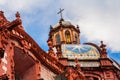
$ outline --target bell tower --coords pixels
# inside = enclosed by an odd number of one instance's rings
[[[60,48],[62,44],[80,44],[80,34],[79,36],[80,32],[78,24],[77,26],[72,25],[71,22],[67,21],[65,21],[62,17],[62,11],[65,9],[59,9],[61,10],[57,13],[60,14],[61,17],[59,21],[56,25],[52,26],[50,24],[50,29],[49,36],[48,40],[52,40],[50,41],[54,44],[52,45],[57,48],[59,45],[59,49]]]

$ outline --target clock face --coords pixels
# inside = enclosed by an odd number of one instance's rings
[[[62,50],[63,55],[65,58],[74,59],[76,58],[81,59],[99,59],[100,55],[98,50],[93,46],[89,45],[79,45],[73,44],[75,45],[71,44],[63,44],[61,48]]]

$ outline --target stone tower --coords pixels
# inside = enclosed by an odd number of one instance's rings
[[[53,48],[54,46],[57,50],[58,52],[60,50],[61,52],[61,45],[64,44],[80,44],[80,37],[79,33],[80,35],[80,30],[78,25],[76,26],[72,25],[72,23],[68,21],[66,21],[62,18],[61,18],[58,23],[53,26],[50,26],[50,29],[49,36],[48,40],[51,40],[53,44]]]
[[[53,44],[55,47],[62,44],[80,44],[80,34],[79,36],[80,33],[79,26],[75,27],[75,26],[71,24],[72,23],[68,21],[64,21],[64,19],[60,19],[59,23],[55,24],[57,25],[51,26],[50,27],[49,39],[52,39]]]

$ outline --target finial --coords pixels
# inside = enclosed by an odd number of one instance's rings
[[[2,17],[6,19],[4,16],[4,12],[2,11],[0,11],[0,17]]]
[[[75,59],[76,65],[76,69],[77,71],[81,71],[81,70],[78,58]]]
[[[78,62],[78,58],[75,58],[76,65]]]
[[[61,9],[60,7],[60,11],[56,14],[60,14],[61,18],[60,21],[64,21],[64,19],[62,17],[62,13],[64,9]]]
[[[78,30],[79,29],[79,25],[77,25]]]
[[[102,40],[101,43],[101,48],[103,47],[107,47],[106,46],[103,42]]]
[[[16,15],[16,19],[20,22],[21,25],[22,23],[22,21],[20,17],[20,13],[18,12],[16,12],[15,17]]]
[[[101,42],[102,45],[103,43],[103,41],[99,41]]]
[[[0,14],[3,14],[5,12],[1,11],[0,10]]]
[[[104,41],[101,41],[101,45],[100,47],[104,53],[105,51],[106,53],[106,45],[102,42]]]
[[[54,29],[53,28],[51,24],[50,26],[50,30]]]
[[[78,58],[75,58],[76,66],[77,68],[80,67],[79,61]]]
[[[80,29],[78,24],[76,29],[80,32]]]
[[[16,15],[16,18],[20,18],[20,13],[18,12],[14,15]]]

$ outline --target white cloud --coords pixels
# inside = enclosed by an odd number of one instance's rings
[[[41,9],[47,6],[48,6],[48,5],[50,2],[50,0],[33,0],[35,1],[29,0],[10,0],[12,1],[4,0],[0,0],[0,5],[3,9],[4,6],[4,9],[8,9],[9,10],[10,9],[12,11],[21,11],[25,12],[23,11],[28,12],[26,11],[30,12],[31,11],[32,13],[33,9],[35,9],[39,7]]]
[[[10,0],[12,1],[4,0],[0,0],[0,9],[4,11],[8,17],[11,17],[11,15],[15,14],[16,11],[19,11],[23,14],[20,16],[23,16],[23,23],[25,28],[28,29],[33,29],[32,27],[38,26],[40,26],[35,28],[40,28],[42,31],[43,33],[39,32],[40,36],[47,34],[48,34],[48,28],[50,24],[54,24],[52,23],[55,22],[56,16],[57,14],[55,12],[56,15],[53,15],[55,10],[60,8],[60,7],[65,9],[63,16],[66,18],[64,19],[68,19],[75,24],[79,24],[81,31],[81,35],[84,35],[87,39],[89,41],[94,41],[98,42],[101,40],[105,41],[109,47],[110,49],[111,47],[112,51],[120,51],[120,36],[119,38],[120,30],[120,8],[119,10],[120,6],[119,4],[120,2],[119,0],[74,0],[76,1],[70,0],[63,0],[54,2],[56,1],[54,0],[33,0],[35,1],[29,0]],[[45,42],[46,44],[46,40],[48,36],[44,36]],[[29,28],[26,28],[26,26],[32,26]],[[44,32],[43,30],[47,29]],[[30,32],[28,30],[26,31]],[[40,43],[43,44],[43,43],[44,42]],[[42,12],[39,11],[41,10]],[[27,25],[24,24],[29,24]],[[42,40],[44,39],[39,39]],[[54,21],[52,21],[53,19]],[[36,24],[37,22],[37,26]],[[37,33],[36,35],[38,35]],[[33,26],[34,25],[36,26]],[[35,33],[34,34],[35,36]]]
[[[120,8],[119,10],[120,4],[119,6],[120,1],[118,0],[114,1],[114,0],[109,1],[111,0],[91,0],[93,1],[89,0],[77,0],[73,2],[72,0],[66,0],[63,2],[61,1],[62,6],[65,8],[66,12],[66,13],[65,15],[69,18],[71,18],[71,22],[72,20],[75,24],[79,24],[81,31],[82,35],[86,35],[84,36],[86,37],[88,41],[97,41],[99,42],[101,40],[105,41],[106,44],[107,42],[107,46],[113,50],[111,51],[120,51],[120,36],[119,38],[120,30]],[[69,15],[66,15],[68,14],[69,12]]]
[[[35,15],[38,11],[43,9],[43,10],[47,8],[48,6],[48,4],[49,6],[52,1],[48,0],[33,0],[35,1],[29,0],[9,0],[11,1],[5,0],[0,0],[0,10],[4,11],[6,16],[8,17],[6,18],[10,18],[8,19],[12,20],[11,15],[12,17],[14,13],[15,14],[18,10],[21,14],[24,14],[22,16],[26,15],[25,16],[25,17],[28,16],[29,18],[34,17],[31,15]],[[31,19],[26,19],[29,20]]]

